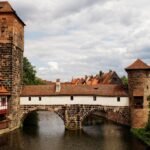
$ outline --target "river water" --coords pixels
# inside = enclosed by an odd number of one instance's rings
[[[149,148],[134,137],[131,135],[128,128],[118,125],[108,121],[104,121],[102,124],[89,126],[85,126],[82,131],[74,132],[76,131],[65,131],[63,122],[56,114],[49,112],[38,112],[39,119],[38,123],[38,127],[27,127],[23,129],[18,129],[10,133],[3,135],[0,136],[0,150],[149,150]]]

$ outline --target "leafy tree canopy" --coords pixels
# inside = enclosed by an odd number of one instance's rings
[[[36,71],[34,66],[32,66],[32,65],[26,57],[24,57],[23,60],[23,84],[26,85],[32,85],[43,84],[43,81],[39,78],[36,77]]]

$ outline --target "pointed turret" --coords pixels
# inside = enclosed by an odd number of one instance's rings
[[[147,69],[150,69],[150,66],[143,62],[142,60],[138,59],[136,61],[126,68],[124,69],[127,70],[138,70],[143,69],[141,70],[145,69],[143,70]]]

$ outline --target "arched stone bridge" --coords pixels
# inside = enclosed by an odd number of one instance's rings
[[[19,120],[23,120],[29,112],[41,110],[54,112],[60,116],[60,117],[64,122],[65,128],[71,130],[83,129],[82,128],[82,124],[85,118],[89,116],[91,114],[95,112],[105,112],[102,114],[106,114],[102,117],[104,117],[117,123],[119,123],[125,125],[130,125],[129,111],[129,107],[124,107],[110,106],[92,105],[22,105],[21,108],[22,112],[21,119]]]

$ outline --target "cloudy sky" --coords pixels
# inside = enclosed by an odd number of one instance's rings
[[[38,76],[44,79],[53,80],[60,78],[63,80],[69,80],[73,77],[95,74],[99,72],[99,70],[108,71],[109,69],[117,71],[120,76],[125,74],[124,68],[133,62],[136,58],[140,58],[147,63],[150,64],[150,0],[9,0],[9,1],[18,14],[26,24],[25,31],[25,52],[24,54],[36,68]]]

